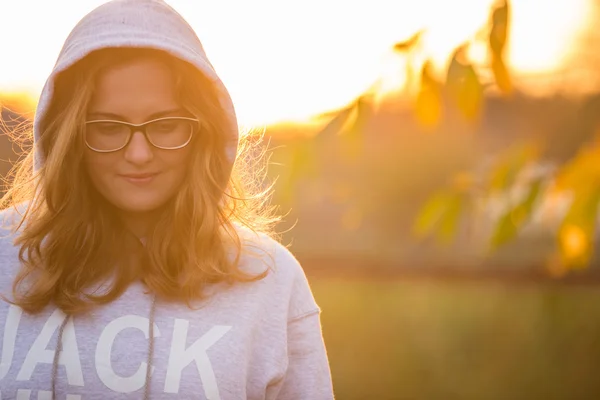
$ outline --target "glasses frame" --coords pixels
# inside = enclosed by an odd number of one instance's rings
[[[95,123],[114,123],[123,125],[129,127],[129,133],[124,145],[114,150],[102,150],[92,147],[87,140],[87,129],[84,135],[84,140],[87,147],[91,150],[100,153],[112,153],[126,148],[129,144],[135,132],[140,131],[142,132],[147,142],[156,148],[166,150],[176,150],[187,146],[191,141],[197,128],[192,125],[192,128],[189,139],[182,145],[175,147],[164,147],[154,144],[150,139],[146,131],[147,126],[155,122],[166,120],[184,120],[199,123],[199,119],[188,117],[164,117],[162,118],[155,119],[139,124],[135,124],[117,120],[93,120],[84,122],[86,126]]]

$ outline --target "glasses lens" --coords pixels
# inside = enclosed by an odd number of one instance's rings
[[[177,148],[185,145],[190,140],[194,127],[194,122],[188,120],[172,118],[173,119],[166,119],[153,122],[147,126],[146,131],[149,139],[155,146],[168,149],[171,148]]]
[[[129,133],[129,128],[122,124],[111,122],[93,122],[86,125],[85,137],[87,144],[94,149],[102,151],[109,151],[118,149],[124,146],[127,141]]]

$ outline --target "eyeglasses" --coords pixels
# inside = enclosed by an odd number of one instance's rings
[[[140,124],[133,124],[121,121],[111,120],[100,120],[86,121],[85,140],[87,147],[94,151],[103,153],[114,152],[125,148],[130,142],[134,132],[139,130],[143,133],[147,141],[156,148],[168,150],[173,150],[182,148],[189,144],[192,138],[194,132],[198,126],[199,120],[193,118],[183,117],[167,117],[153,120]]]

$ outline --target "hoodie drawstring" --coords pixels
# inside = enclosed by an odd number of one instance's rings
[[[52,391],[52,400],[56,400],[55,393],[56,379],[58,367],[59,357],[62,350],[62,340],[65,327],[69,320],[70,316],[66,315],[59,328],[57,339],[56,349],[54,355],[53,360],[51,377]]]
[[[150,382],[154,351],[154,324],[156,308],[156,296],[153,296],[151,306],[149,318],[149,335],[147,363],[147,367],[144,386],[144,400],[149,400],[150,396]],[[52,394],[52,400],[56,400],[56,381],[60,354],[62,351],[62,341],[65,327],[71,317],[67,314],[59,328],[57,339],[56,349],[53,358],[51,378]]]
[[[144,400],[149,400],[150,390],[150,381],[152,369],[152,365],[154,352],[154,323],[156,307],[156,296],[153,296],[149,318],[149,343],[146,374],[144,390]]]

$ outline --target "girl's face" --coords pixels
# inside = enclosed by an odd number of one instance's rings
[[[191,150],[191,144],[176,150],[159,149],[149,143],[140,129],[134,129],[130,142],[126,147],[114,152],[99,152],[86,148],[84,158],[87,172],[95,188],[112,204],[129,216],[142,216],[155,211],[175,195],[184,180]],[[87,121],[112,120],[138,124],[164,117],[190,117],[176,100],[175,79],[170,69],[158,60],[148,59],[139,59],[107,68],[97,77],[94,93],[87,111]],[[104,139],[111,137],[119,125],[96,125],[94,129],[101,134]],[[160,132],[165,129],[170,129],[168,124],[156,128]],[[92,128],[88,125],[86,136],[89,136]]]

